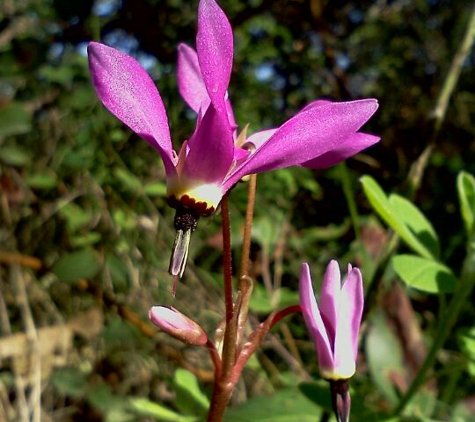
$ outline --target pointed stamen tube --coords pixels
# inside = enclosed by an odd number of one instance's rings
[[[184,230],[178,229],[176,233],[174,244],[172,250],[172,255],[170,261],[169,269],[169,273],[174,276],[178,276],[181,278],[184,272],[186,265],[187,258],[189,249],[189,245],[191,238],[191,230]]]
[[[192,211],[182,208],[176,210],[174,225],[177,231],[172,251],[169,267],[169,273],[174,276],[182,277],[185,269],[186,265],[191,237],[192,232],[196,229],[199,219],[199,215]],[[176,293],[173,290],[173,295]]]

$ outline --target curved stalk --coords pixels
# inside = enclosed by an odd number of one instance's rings
[[[243,241],[241,261],[240,274],[240,279],[243,277],[248,276],[249,262],[250,251],[251,241],[251,233],[254,209],[256,193],[257,181],[257,174],[251,174],[249,180],[248,193],[245,223]]]

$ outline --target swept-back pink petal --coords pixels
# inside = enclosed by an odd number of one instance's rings
[[[198,15],[198,30],[196,39],[197,47],[197,52],[202,76],[210,98],[219,114],[226,112],[225,108],[225,96],[229,83],[231,73],[233,57],[233,36],[230,24],[226,16],[214,0],[201,0],[199,4]]]
[[[167,175],[171,175],[175,173],[173,161],[173,154],[166,112],[161,98],[158,91],[149,75],[136,60],[120,51],[97,42],[91,42],[88,46],[89,67],[95,89],[104,106],[132,130],[157,149],[163,159]]]
[[[210,99],[207,92],[199,66],[197,54],[195,50],[187,45],[182,43],[178,46],[177,76],[178,88],[182,97],[189,106],[198,114],[200,107],[205,111],[210,103]]]
[[[355,155],[365,149],[376,143],[380,140],[380,137],[360,132],[358,132],[345,139],[337,149],[328,152],[312,160],[302,163],[302,166],[314,169],[324,169],[335,165]]]
[[[319,364],[322,369],[331,370],[334,364],[333,355],[333,346],[327,332],[319,310],[312,286],[312,281],[308,264],[304,263],[301,270],[299,288],[300,303],[302,314],[311,337],[314,343],[317,353]]]
[[[189,106],[198,114],[201,107],[204,114],[211,101],[204,83],[200,68],[196,51],[187,45],[182,43],[178,48],[177,78],[179,91],[182,97]],[[230,125],[235,129],[237,128],[231,103],[226,92],[225,95],[225,105]]]
[[[193,180],[198,184],[202,182],[207,183],[214,183],[221,184],[233,162],[234,154],[234,148],[232,130],[226,116],[218,115],[213,105],[210,105],[202,119],[199,123],[194,134],[188,142],[189,152],[185,161],[183,171],[183,175],[189,180]]]
[[[334,101],[323,99],[317,99],[319,100],[315,100],[306,105],[301,111],[307,110],[313,108],[322,106],[333,102]]]
[[[281,126],[245,163],[240,166],[229,176],[224,185],[225,192],[245,175],[278,169],[307,162],[338,148],[345,140],[357,132],[362,125],[373,115],[378,106],[377,100],[370,99],[338,103],[329,103],[321,106],[309,108],[297,114]]]
[[[339,265],[336,260],[331,260],[326,269],[321,289],[320,305],[320,309],[325,319],[327,329],[331,338],[333,342],[335,338],[335,331],[337,324],[339,302],[341,287],[341,277]]]

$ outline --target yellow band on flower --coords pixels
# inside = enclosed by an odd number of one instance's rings
[[[169,189],[167,197],[167,203],[174,208],[184,208],[189,209],[200,216],[209,216],[216,210],[222,198],[222,192],[219,186],[212,184],[205,184],[189,189],[181,189],[178,187]]]

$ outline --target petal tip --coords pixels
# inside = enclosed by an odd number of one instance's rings
[[[111,49],[112,48],[108,46],[99,42],[94,41],[90,41],[87,46],[87,50],[88,56],[99,54],[107,49]]]

